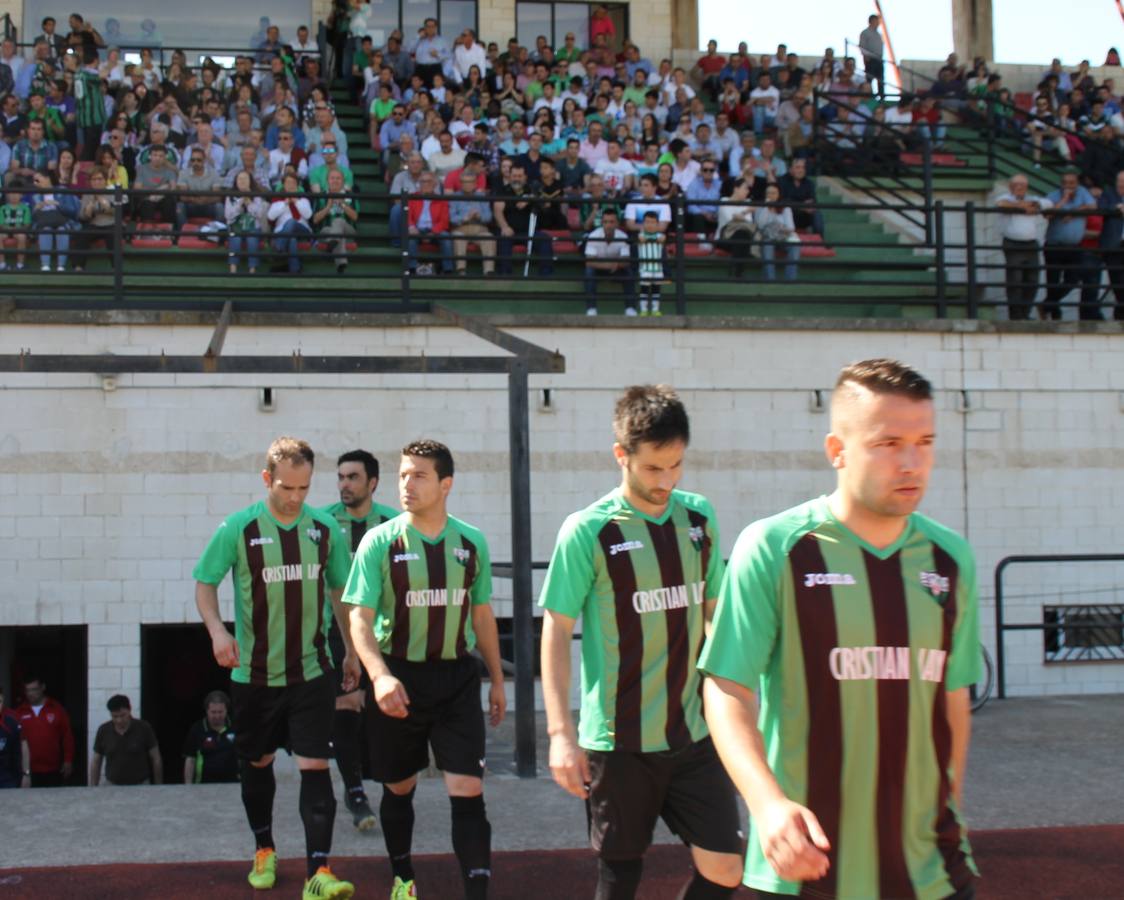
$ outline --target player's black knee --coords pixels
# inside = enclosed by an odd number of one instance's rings
[[[392,869],[394,875],[406,881],[413,880],[414,876],[411,855],[412,839],[415,817],[413,802],[416,786],[407,793],[399,796],[384,786],[379,812],[386,846]]]
[[[729,900],[737,890],[737,886],[727,887],[708,880],[696,870],[693,877],[684,887],[677,900]]]
[[[244,760],[241,763],[241,793],[249,824],[254,834],[256,845],[259,849],[274,847],[271,829],[273,803],[276,787],[272,760],[267,766],[255,766]]]
[[[599,859],[599,878],[594,900],[633,900],[640,884],[643,867],[643,859],[621,860],[613,860]]]
[[[333,826],[337,805],[334,795],[329,769],[301,769],[299,808],[305,831],[309,878],[320,865],[326,865],[331,846]]]
[[[452,812],[452,841],[455,854],[461,866],[467,900],[485,897],[490,874],[491,826],[487,819],[484,799],[481,794],[474,797],[450,797]]]

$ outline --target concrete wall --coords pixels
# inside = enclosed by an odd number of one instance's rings
[[[561,519],[614,486],[608,417],[619,387],[639,381],[665,380],[680,388],[692,414],[694,439],[684,486],[711,495],[719,512],[725,553],[744,524],[831,488],[833,480],[819,450],[828,417],[810,408],[811,391],[829,389],[839,365],[859,357],[892,354],[915,363],[938,387],[940,461],[924,510],[967,534],[978,552],[985,630],[991,621],[991,574],[998,559],[1012,553],[1119,552],[1120,509],[1124,503],[1124,377],[1119,334],[1003,333],[970,322],[935,330],[649,328],[635,327],[517,328],[517,334],[567,355],[567,375],[532,378],[533,555],[546,559]],[[139,698],[139,625],[196,621],[190,570],[200,550],[222,516],[260,497],[260,454],[274,436],[287,432],[308,438],[325,460],[313,483],[313,502],[334,501],[330,458],[348,448],[368,446],[392,471],[398,449],[407,439],[428,434],[449,442],[459,464],[452,510],[486,530],[496,560],[509,559],[505,380],[457,376],[297,377],[122,376],[110,392],[93,376],[0,375],[0,494],[11,513],[0,518],[0,626],[89,623],[91,722],[100,722],[105,696],[119,690]],[[224,353],[494,353],[490,346],[450,328],[247,328],[233,327]],[[209,339],[209,327],[6,325],[0,331],[0,352],[200,353]],[[1021,693],[1104,691],[1124,688],[1124,667],[1117,663],[1043,667],[1041,636],[1028,633],[1009,638],[1011,687]],[[1013,573],[1015,592],[1024,595],[1009,614],[1013,620],[1040,621],[1043,602],[1079,602],[1078,584],[1102,602],[1124,602],[1112,586],[1124,577],[1124,567],[1085,569],[1058,566]],[[258,411],[258,389],[275,388],[276,411]],[[552,389],[552,410],[538,409],[542,388]],[[392,479],[378,493],[391,501]],[[228,585],[220,592],[229,613]]]

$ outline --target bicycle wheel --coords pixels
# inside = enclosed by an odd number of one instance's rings
[[[982,659],[982,677],[980,681],[970,686],[971,710],[975,712],[983,708],[990,698],[994,687],[994,665],[990,654],[986,646],[981,643],[980,648]]]

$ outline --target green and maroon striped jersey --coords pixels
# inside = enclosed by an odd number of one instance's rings
[[[407,515],[400,515],[366,533],[356,553],[343,597],[343,602],[375,609],[374,633],[383,654],[413,662],[464,658],[476,645],[469,606],[490,603],[492,586],[490,555],[482,532],[450,515],[442,533],[435,539],[427,538],[412,526]]]
[[[709,734],[702,712],[700,677],[696,664],[705,633],[706,600],[716,598],[723,571],[715,514],[709,501],[697,494],[673,490],[665,513],[656,520],[631,507],[618,488],[587,508],[569,516],[560,531],[540,600],[542,607],[582,621],[582,704],[579,726],[579,744],[588,750],[654,752],[683,747]]]
[[[980,664],[975,566],[971,550],[960,536],[922,515],[912,514],[900,539],[881,551],[865,542],[835,519],[823,497],[747,527],[736,543],[722,587],[710,637],[698,666],[704,671],[761,692],[760,724],[770,767],[787,796],[815,812],[831,843],[830,869],[824,880],[803,884],[780,881],[765,858],[752,822],[743,882],[766,892],[828,897],[946,898],[968,885],[978,873],[951,790],[951,733],[947,718],[946,693],[978,681]]]
[[[228,517],[217,529],[192,573],[197,581],[218,586],[233,568],[235,635],[239,650],[239,665],[230,676],[236,682],[268,686],[283,686],[303,683],[321,675],[330,668],[325,641],[332,612],[326,588],[339,589],[346,583],[350,561],[345,536],[330,517],[306,505],[293,525],[283,526],[272,516],[265,502],[258,502]]]
[[[337,523],[349,538],[349,547],[352,558],[356,552],[363,537],[367,531],[399,515],[399,511],[385,505],[373,501],[370,512],[363,518],[354,518],[347,507],[341,501],[322,508],[323,512],[334,518]]]

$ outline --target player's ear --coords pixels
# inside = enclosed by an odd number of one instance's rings
[[[272,477],[268,470],[269,469],[263,469],[261,473],[263,482],[267,488],[271,487],[272,483]]]
[[[627,465],[628,452],[619,442],[615,442],[612,447],[612,451],[619,466],[624,467]]]
[[[825,454],[832,467],[836,469],[845,468],[843,440],[833,432],[825,436],[824,446]]]

